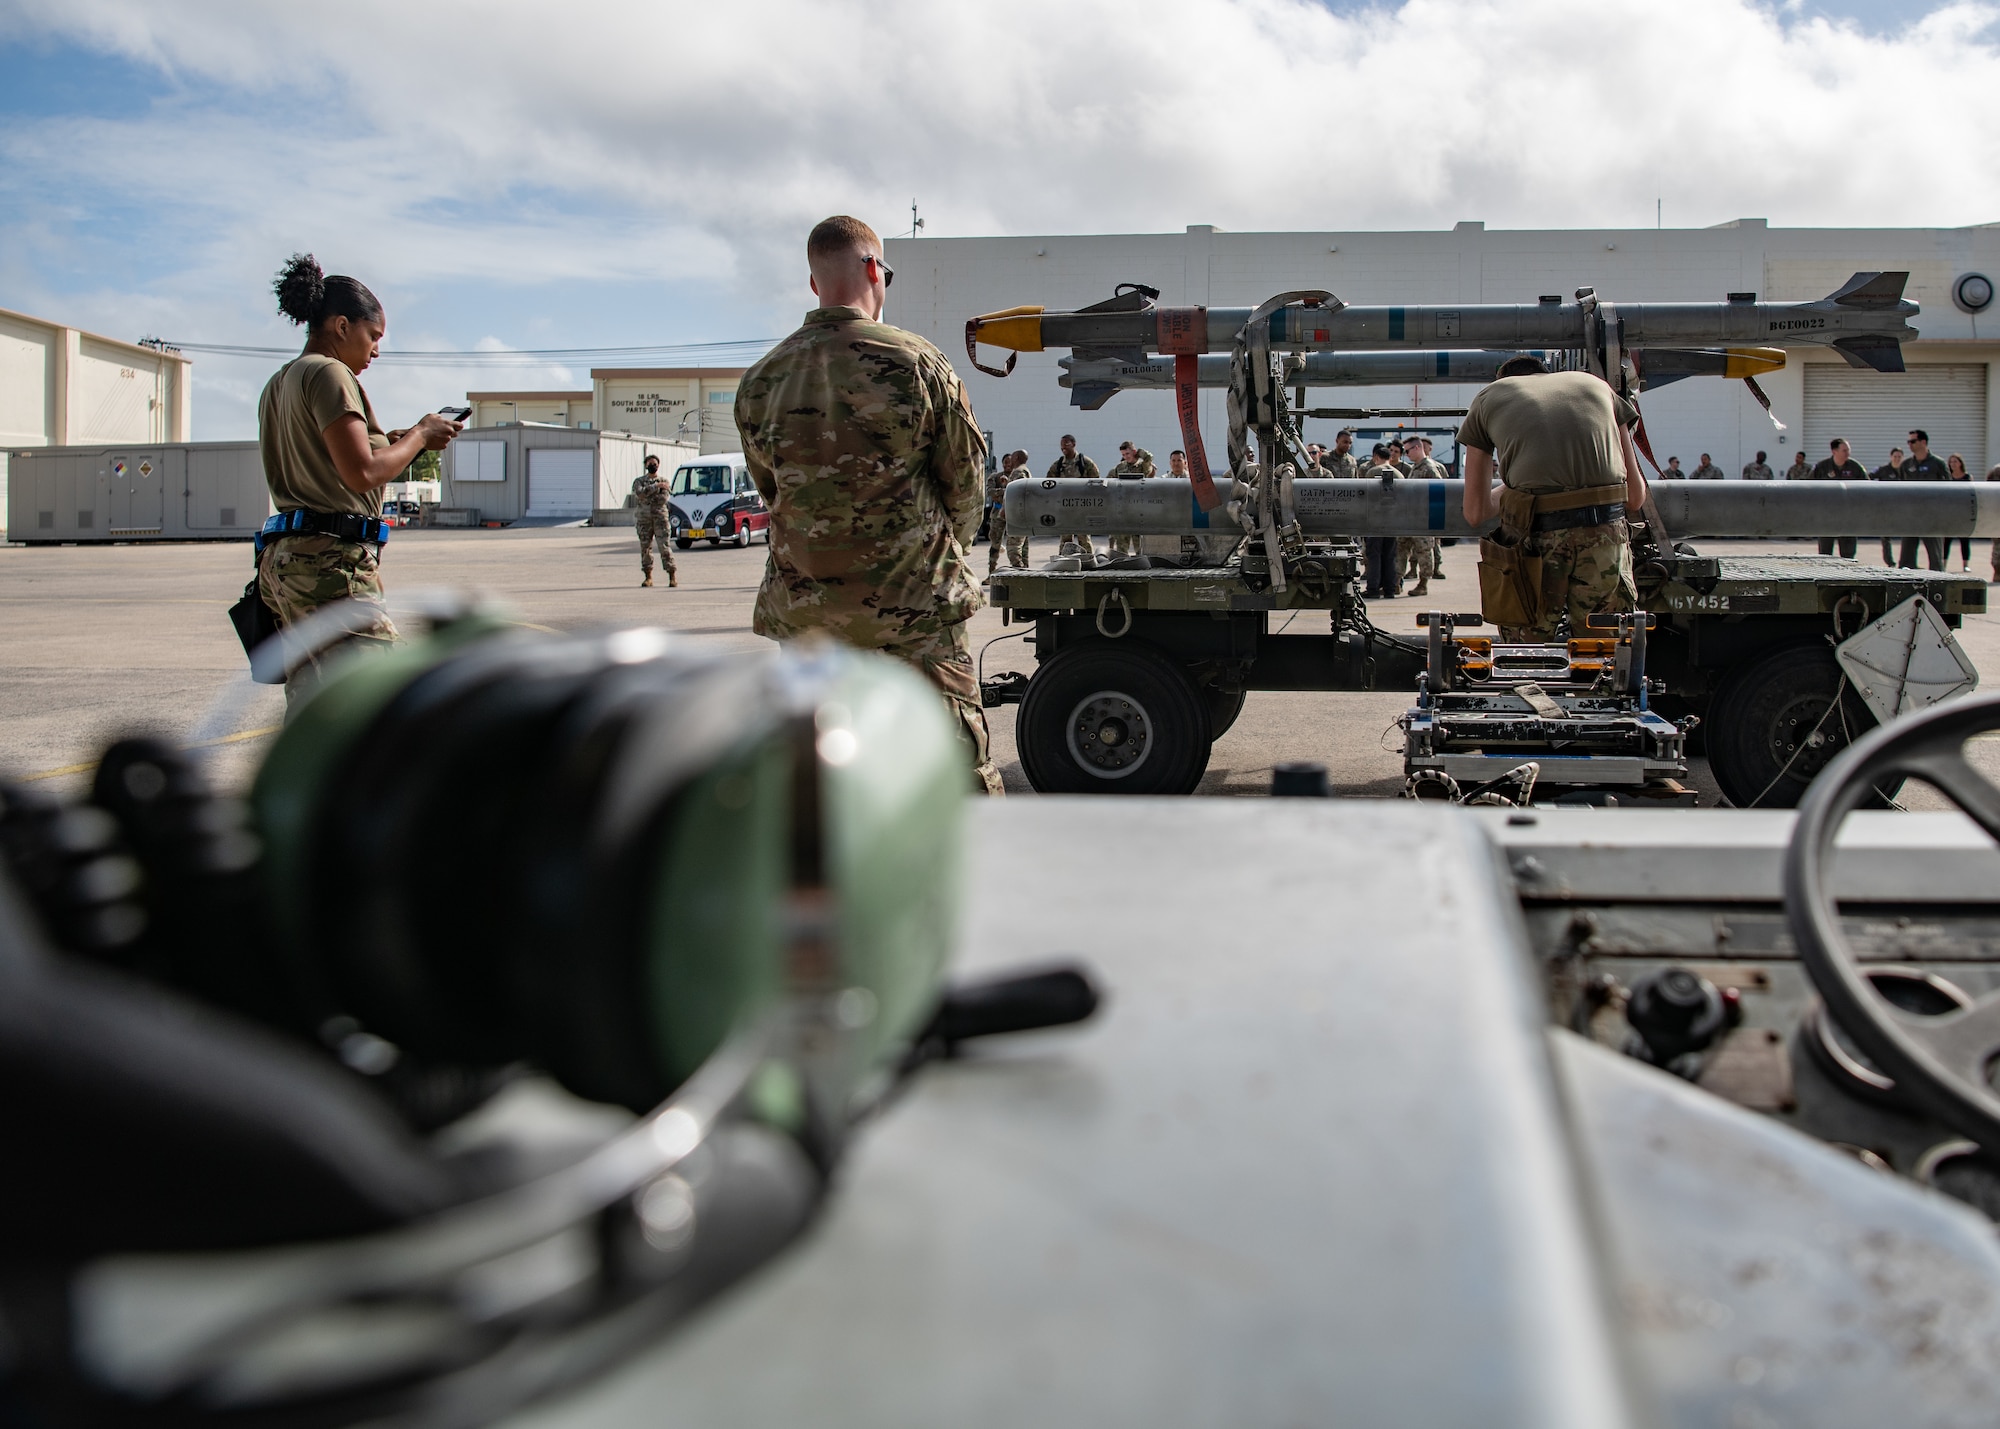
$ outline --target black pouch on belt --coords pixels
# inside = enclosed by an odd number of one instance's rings
[[[1505,626],[1529,626],[1539,622],[1542,599],[1542,557],[1530,550],[1527,537],[1533,520],[1534,497],[1505,488],[1500,494],[1500,526],[1492,535],[1480,538],[1478,570],[1482,613],[1489,622]]]
[[[263,643],[277,634],[279,627],[275,614],[261,596],[259,577],[254,573],[242,595],[229,609],[228,614],[247,655],[253,654]],[[281,666],[274,674],[259,674],[253,661],[252,678],[260,683],[281,684],[285,682],[285,674]]]

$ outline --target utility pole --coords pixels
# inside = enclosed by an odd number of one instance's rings
[[[912,228],[907,236],[914,237],[925,227],[924,222],[918,215],[918,206],[917,202],[913,197],[910,208],[912,219]]]
[[[1656,230],[1663,228],[1663,198],[1656,196]]]

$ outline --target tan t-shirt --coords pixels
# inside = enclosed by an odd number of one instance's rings
[[[382,497],[380,488],[358,495],[342,483],[323,436],[325,428],[348,413],[362,417],[371,448],[379,450],[389,444],[354,373],[338,359],[305,353],[280,369],[266,385],[259,402],[260,450],[268,485],[278,511],[305,509],[328,514],[354,513],[372,517],[380,516]]]
[[[1460,445],[1495,454],[1504,485],[1512,490],[1544,495],[1596,486],[1624,485],[1625,475],[1618,429],[1637,420],[1636,408],[1591,373],[1567,372],[1526,375],[1495,380],[1476,394],[1459,428]]]

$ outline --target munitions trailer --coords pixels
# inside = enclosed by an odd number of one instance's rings
[[[1015,570],[992,577],[987,596],[1009,622],[1032,621],[1038,669],[1026,683],[989,682],[989,702],[1021,702],[1016,738],[1023,769],[1042,793],[1191,793],[1207,767],[1211,742],[1232,726],[1249,691],[1413,690],[1428,656],[1424,638],[1388,634],[1370,623],[1366,604],[1355,593],[1359,554],[1336,547],[1288,563],[1287,588],[1274,591],[1254,549],[1227,567],[1178,569]],[[1732,804],[1791,808],[1818,770],[1876,719],[1841,675],[1832,645],[1914,596],[1923,595],[1951,627],[1987,607],[1981,578],[1865,566],[1834,556],[1680,554],[1639,568],[1641,605],[1659,619],[1649,643],[1646,673],[1662,685],[1653,707],[1671,719],[1697,714],[1712,772]],[[1329,612],[1325,624],[1301,617],[1317,609]]]

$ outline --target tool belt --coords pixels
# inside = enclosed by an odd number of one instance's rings
[[[300,509],[274,515],[264,523],[255,537],[254,548],[257,555],[275,538],[289,534],[319,534],[350,542],[375,544],[378,548],[387,541],[391,528],[381,520],[352,513],[323,513]]]
[[[1479,577],[1482,615],[1498,626],[1533,626],[1543,618],[1542,554],[1530,548],[1530,535],[1538,532],[1605,523],[1624,518],[1624,488],[1622,483],[1540,495],[1504,489],[1500,496],[1500,529],[1480,541]]]

